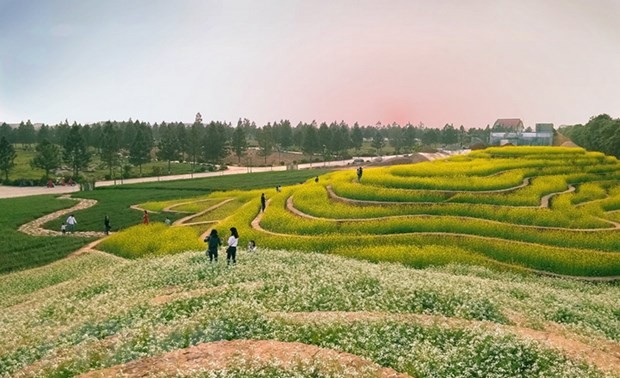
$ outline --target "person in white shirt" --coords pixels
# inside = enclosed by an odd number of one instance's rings
[[[67,231],[70,232],[74,232],[77,221],[73,214],[71,214],[67,219],[65,223],[67,224]]]
[[[233,226],[231,229],[230,227],[231,235],[228,239],[228,243],[227,241],[228,246],[226,250],[227,254],[227,265],[230,265],[232,259],[232,264],[236,264],[236,253],[239,240],[239,235],[237,229]]]

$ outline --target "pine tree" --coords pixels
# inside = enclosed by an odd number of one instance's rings
[[[351,138],[352,146],[354,147],[356,151],[359,151],[362,146],[363,142],[363,134],[361,129],[358,123],[356,122],[353,127],[351,134]]]
[[[47,140],[42,140],[35,148],[36,153],[34,158],[31,160],[30,165],[33,167],[40,168],[45,170],[45,175],[46,179],[49,178],[50,171],[57,169],[61,166],[61,156],[60,149],[57,145],[53,144]]]
[[[5,176],[5,180],[9,181],[8,180],[8,176],[9,172],[15,165],[16,152],[12,144],[3,136],[0,140],[0,170],[4,172]]]
[[[129,160],[132,164],[140,166],[139,167],[140,176],[142,176],[142,165],[150,161],[150,156],[151,144],[149,140],[149,136],[147,132],[144,127],[140,127],[137,131],[133,142],[130,147],[129,154]]]
[[[84,169],[89,163],[91,159],[91,155],[88,151],[84,140],[81,134],[79,126],[75,124],[70,128],[63,146],[63,159],[72,169],[74,178],[78,179],[80,170]]]
[[[234,131],[232,137],[232,148],[235,154],[238,158],[238,162],[241,163],[241,158],[245,153],[248,146],[244,130],[239,123],[237,127]]]
[[[105,123],[102,132],[102,137],[100,146],[101,148],[101,158],[104,163],[108,166],[109,170],[109,175],[111,179],[112,173],[113,167],[117,164],[119,160],[120,142],[120,134],[117,128],[109,121]]]
[[[178,141],[176,138],[175,131],[172,126],[164,127],[160,127],[160,132],[161,138],[159,142],[157,155],[159,159],[164,160],[168,162],[168,174],[172,173],[171,172],[171,161],[179,159],[180,151]]]

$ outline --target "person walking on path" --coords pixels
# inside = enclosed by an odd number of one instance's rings
[[[214,261],[217,263],[218,257],[218,249],[222,244],[221,240],[216,229],[212,229],[210,233],[204,240],[208,245],[207,250],[207,254],[211,263]]]
[[[361,166],[357,168],[357,181],[360,182],[363,174],[363,169]]]
[[[105,235],[109,235],[110,229],[111,231],[110,219],[108,215],[105,215],[104,220],[104,231]]]
[[[231,227],[233,228],[230,228],[231,234],[227,242],[228,246],[226,250],[227,254],[227,265],[230,265],[232,259],[232,264],[236,264],[236,253],[239,240],[239,235],[237,230],[235,227]]]
[[[71,214],[67,219],[65,223],[67,224],[67,231],[72,233],[73,232],[74,232],[77,221],[73,214]]]
[[[149,223],[149,218],[148,211],[146,210],[144,210],[143,219],[143,224],[148,225]]]
[[[264,212],[266,207],[266,200],[265,195],[263,192],[261,195],[261,211]]]

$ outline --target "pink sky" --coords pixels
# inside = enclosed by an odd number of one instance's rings
[[[620,117],[620,27],[617,21],[620,5],[618,1],[501,1],[245,1],[136,1],[128,4],[119,0],[87,4],[77,1],[48,2],[38,8],[14,0],[0,6],[0,54],[0,121],[58,122],[66,118],[83,122],[132,118],[155,122],[174,119],[190,122],[197,111],[206,119],[233,121],[243,116],[262,123],[285,118],[293,121],[358,121],[363,124],[412,122],[441,127],[446,123],[482,128],[497,118],[522,118],[527,126],[541,121],[559,124],[583,123],[600,112]],[[16,25],[34,25],[27,29]]]

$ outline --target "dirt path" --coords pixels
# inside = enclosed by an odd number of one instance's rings
[[[380,321],[389,320],[401,322],[417,323],[427,326],[452,327],[459,328],[480,328],[490,331],[499,330],[514,334],[521,338],[531,339],[547,347],[558,349],[571,358],[577,360],[584,360],[602,370],[614,372],[620,370],[620,344],[604,340],[593,340],[588,344],[549,329],[541,331],[519,326],[512,326],[489,322],[420,314],[399,314],[379,312],[306,312],[292,313],[272,313],[271,317],[301,323],[324,322],[332,324],[336,322]]]
[[[284,342],[272,340],[231,340],[206,343],[152,357],[145,358],[109,368],[80,375],[81,378],[121,377],[145,377],[162,375],[173,376],[198,370],[215,371],[242,366],[251,362],[253,366],[263,366],[271,364],[275,364],[283,370],[308,366],[315,367],[327,373],[335,371],[369,374],[367,376],[391,378],[409,378],[409,375],[399,373],[392,369],[382,367],[373,362],[352,354],[296,342]]]
[[[613,225],[615,227],[604,228],[576,229],[561,227],[514,224],[493,220],[465,216],[449,215],[421,214],[399,215],[379,217],[363,218],[333,218],[317,217],[303,212],[295,207],[293,201],[293,195],[287,198],[286,206],[287,210],[298,216],[310,219],[337,222],[357,222],[404,218],[412,218],[416,217],[425,218],[439,218],[448,217],[466,220],[482,221],[497,224],[522,228],[528,228],[542,230],[553,230],[577,232],[596,232],[620,230],[620,223],[619,223],[601,218],[596,218]]]
[[[234,198],[229,198],[223,200],[208,208],[197,213],[192,214],[177,220],[172,224],[176,226],[183,225],[189,225],[185,223],[192,219],[196,218],[205,214],[225,204],[234,200]],[[202,222],[195,222],[192,224],[199,224]],[[188,203],[183,203],[186,204]]]
[[[36,219],[20,226],[17,231],[19,231],[32,236],[59,236],[82,237],[102,237],[106,235],[103,232],[87,231],[81,231],[63,234],[59,231],[50,230],[42,228],[44,224],[55,219],[77,211],[89,208],[97,204],[97,200],[77,198],[72,198],[67,195],[64,195],[57,198],[62,199],[66,199],[78,201],[78,204],[70,208],[59,210]]]

